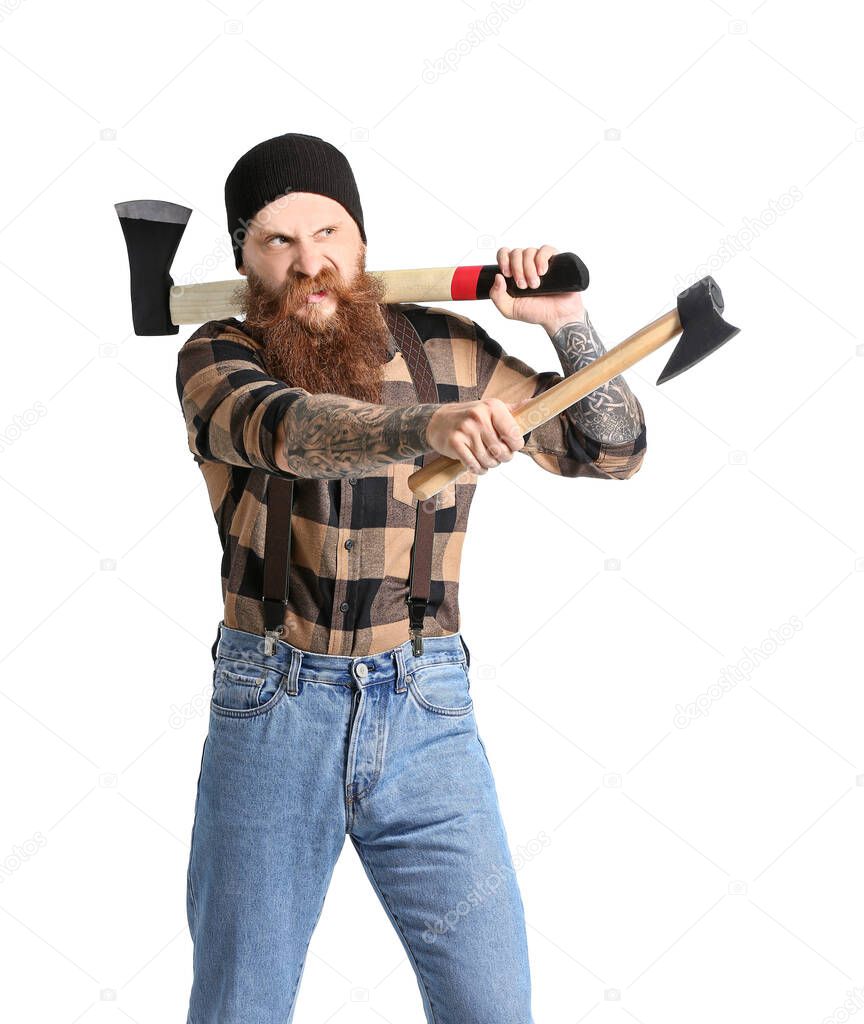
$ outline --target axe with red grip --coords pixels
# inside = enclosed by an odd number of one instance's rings
[[[154,200],[140,200],[114,204],[126,241],[129,261],[133,324],[137,336],[177,334],[179,324],[200,324],[213,319],[222,319],[239,313],[247,281],[224,281],[175,286],[170,275],[171,265],[192,210],[178,204]],[[380,271],[369,272],[383,280],[386,290],[383,301],[387,303],[474,300],[487,299],[499,266],[481,265]],[[566,251],[550,257],[548,267],[537,288],[518,288],[511,278],[505,278],[508,294],[514,297],[544,295],[586,290],[589,283],[589,270],[577,255]]]

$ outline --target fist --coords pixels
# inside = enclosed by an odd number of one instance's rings
[[[436,452],[463,463],[468,471],[480,475],[503,462],[511,461],[514,453],[524,446],[523,434],[513,415],[528,399],[517,402],[505,402],[496,397],[477,401],[443,403],[431,417],[427,429],[427,439]]]
[[[544,325],[551,333],[563,324],[585,319],[584,306],[580,292],[570,292],[553,295],[544,295],[512,297],[506,291],[505,277],[512,277],[517,287],[537,288],[540,283],[540,278],[548,269],[549,258],[559,251],[550,245],[544,245],[539,248],[514,249],[500,248],[497,255],[499,269],[490,292],[490,298],[502,314],[509,319]]]

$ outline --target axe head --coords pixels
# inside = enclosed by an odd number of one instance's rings
[[[682,334],[665,367],[656,381],[658,385],[684,372],[714,351],[739,332],[739,328],[732,326],[721,317],[724,306],[721,290],[712,276],[708,275],[690,286],[677,296],[678,315],[682,328]]]
[[[114,204],[125,237],[130,268],[130,283],[134,334],[141,336],[176,334],[180,328],[171,321],[169,306],[170,290],[174,283],[170,275],[171,264],[192,210],[177,204],[155,200],[140,200]]]

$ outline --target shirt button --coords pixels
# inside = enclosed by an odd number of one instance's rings
[[[350,606],[348,602],[342,602],[340,605],[340,609],[343,613],[348,611]]]
[[[349,484],[353,486],[353,485],[357,484],[356,483],[357,478],[353,477],[349,477],[348,480]]]
[[[345,541],[344,546],[347,550],[350,550],[353,546],[354,542],[353,539],[349,539]]]
[[[357,675],[363,678],[367,677],[368,673],[368,666],[364,663],[359,663],[356,668]]]

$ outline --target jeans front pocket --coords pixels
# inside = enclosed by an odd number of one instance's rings
[[[213,691],[210,703],[211,710],[218,715],[237,718],[252,717],[268,712],[280,701],[285,692],[285,676],[282,671],[263,663],[220,656],[216,661],[213,680]]]
[[[409,691],[417,703],[426,710],[436,714],[454,716],[466,715],[472,711],[473,701],[470,695],[470,681],[464,660],[441,662],[414,667],[405,675]]]

